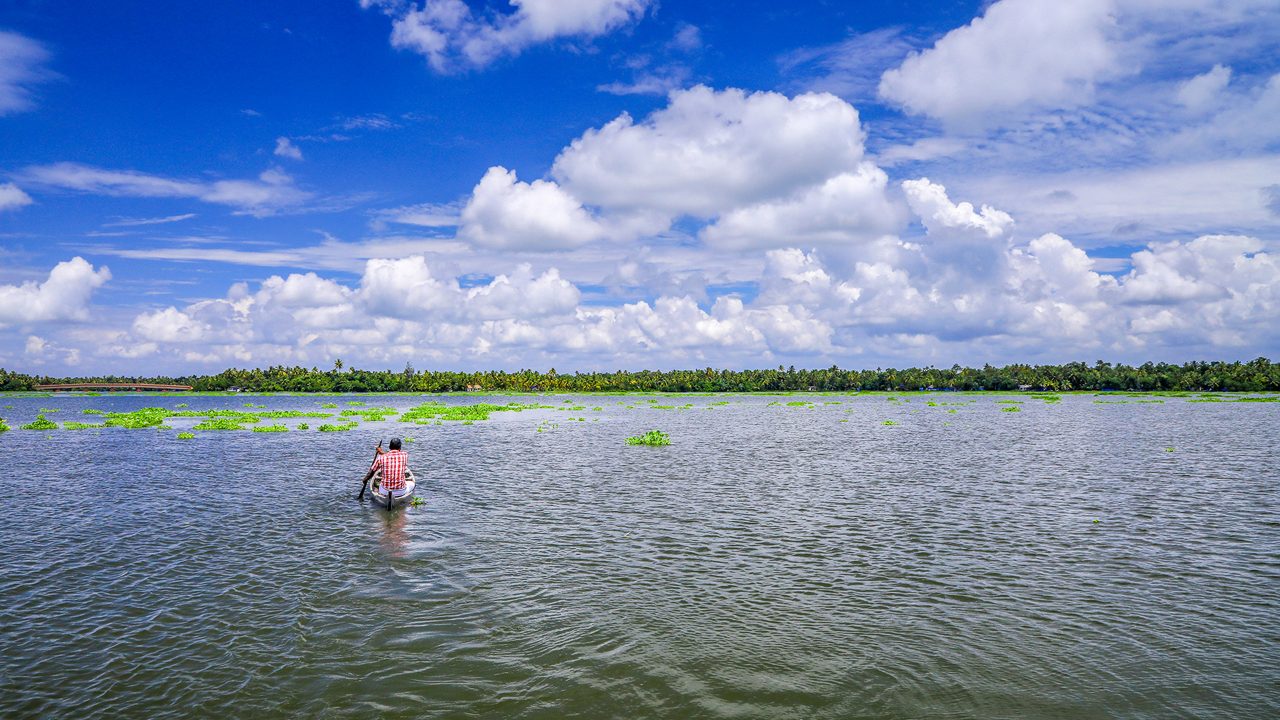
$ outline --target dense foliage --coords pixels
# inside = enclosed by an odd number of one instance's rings
[[[389,392],[508,391],[618,392],[633,391],[684,392],[821,391],[894,391],[928,389],[1005,391],[1023,389],[1058,391],[1086,390],[1165,391],[1280,391],[1280,365],[1261,358],[1248,362],[1192,362],[1181,365],[1149,363],[1138,366],[1100,362],[1090,365],[1079,362],[1060,365],[1009,365],[1005,366],[848,370],[832,367],[827,369],[697,370],[588,372],[562,374],[529,370],[466,372],[442,371],[416,371],[409,365],[402,371],[344,370],[338,362],[332,370],[276,366],[263,369],[229,369],[212,376],[142,377],[99,376],[59,378],[21,374],[0,369],[0,390],[33,390],[37,384],[92,382],[141,382],[192,385],[196,391],[313,392]]]

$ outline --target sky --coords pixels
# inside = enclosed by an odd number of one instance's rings
[[[1280,6],[1271,0],[1024,0],[855,3],[820,0],[720,3],[644,0],[372,0],[85,3],[15,0],[0,4],[0,367],[39,374],[183,374],[275,365],[437,369],[616,369],[939,366],[1023,363],[1245,360],[1280,352]]]

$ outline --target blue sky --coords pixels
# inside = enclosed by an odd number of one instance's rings
[[[277,363],[329,366],[335,358],[366,367],[607,369],[625,367],[884,365],[1274,357],[1280,342],[1280,273],[1275,259],[1280,203],[1280,10],[1260,0],[1125,0],[948,2],[881,5],[825,2],[721,4],[640,0],[357,0],[327,3],[7,3],[0,19],[0,366],[36,372],[194,372]]]

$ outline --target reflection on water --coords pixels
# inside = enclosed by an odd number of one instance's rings
[[[923,398],[817,397],[814,405],[786,406],[796,398],[695,398],[590,397],[572,410],[504,413],[474,426],[365,424],[351,433],[204,433],[185,443],[169,431],[8,432],[0,437],[0,717],[633,717],[888,718],[1275,717],[1280,711],[1276,618],[1280,616],[1279,403],[1096,404],[1086,395],[1052,405],[1025,398],[1018,413],[1003,412],[993,397],[938,396],[932,408]],[[390,512],[355,500],[373,443],[404,434],[425,506]],[[12,399],[11,426],[50,406],[74,420],[85,407],[127,409],[178,399],[133,397]],[[670,448],[627,447],[624,438],[655,427],[671,433]],[[313,409],[321,400],[302,396],[261,399],[273,409]],[[192,408],[239,407],[230,398],[194,398]],[[421,399],[390,397],[377,402],[407,408]],[[35,492],[52,475],[63,493]]]

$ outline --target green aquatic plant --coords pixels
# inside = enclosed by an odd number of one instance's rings
[[[792,401],[786,403],[786,406],[791,407],[808,407],[813,405],[813,403],[808,401]]]
[[[194,439],[195,437],[194,433],[188,432],[182,432],[177,435],[177,439],[183,440],[187,440]]]
[[[73,431],[77,430],[96,429],[106,427],[105,423],[98,424],[90,423],[85,423],[73,421],[67,421],[63,423],[63,429]]]
[[[418,507],[426,504],[425,500],[419,496],[415,495],[410,501],[410,507]]]
[[[1280,396],[1267,396],[1263,397],[1247,396],[1245,397],[1238,397],[1231,401],[1232,402],[1272,403],[1280,401]]]
[[[0,432],[5,432],[10,430],[9,426],[5,422],[3,418],[0,418]]]
[[[895,421],[891,420],[885,420],[884,422],[883,420],[883,425],[888,426],[894,426],[898,424]]]
[[[651,405],[649,409],[658,410],[672,410],[676,409],[675,406],[669,405]]]
[[[53,430],[58,428],[57,423],[47,420],[43,414],[39,414],[35,420],[30,423],[19,426],[24,430],[35,430],[39,431],[48,430]]]
[[[668,434],[659,430],[651,430],[641,435],[626,438],[626,445],[660,446],[665,446],[670,445],[670,439]]]
[[[1171,446],[1165,447],[1165,451],[1170,453],[1175,452],[1175,448]]]
[[[421,424],[438,424],[442,421],[481,421],[488,420],[492,412],[519,412],[526,409],[564,409],[543,405],[523,405],[516,403],[501,405],[482,403],[466,405],[447,405],[433,401],[415,407],[401,414],[399,421]]]
[[[1001,408],[1001,412],[1021,412],[1021,408],[1014,406],[1005,407]]]
[[[356,410],[350,409],[341,411],[340,415],[350,417],[360,417],[367,421],[374,422],[384,421],[386,417],[399,414],[399,411],[390,407],[381,407]]]
[[[319,432],[341,432],[350,431],[359,425],[353,422],[352,423],[333,425],[335,424],[322,424],[317,428]]]
[[[1023,404],[1023,401],[1015,400],[997,400],[995,404],[1009,404],[1014,405],[1014,404],[1018,405]]]
[[[179,403],[175,405],[175,409],[189,408],[189,404],[185,403]]]
[[[283,433],[289,431],[288,427],[282,424],[276,424],[278,425],[256,426],[251,429],[256,433]]]
[[[48,413],[50,414],[59,412],[60,410],[58,409],[40,408],[39,413]]]
[[[233,419],[227,418],[211,418],[194,426],[194,430],[226,431],[243,430],[244,428],[242,424]]]
[[[309,428],[309,424],[307,423],[301,423],[297,425],[297,429],[300,430],[308,430]]]
[[[320,405],[321,408],[337,408],[339,407],[337,403],[327,402]]]
[[[347,401],[347,406],[363,406],[367,404],[362,401]]]

